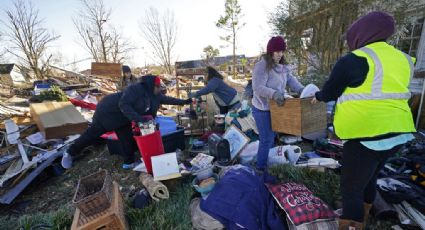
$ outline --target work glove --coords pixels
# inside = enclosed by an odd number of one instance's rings
[[[184,104],[188,104],[187,105],[192,103],[193,102],[192,98],[188,98],[190,99],[186,99],[184,102]]]
[[[279,105],[277,106],[283,106],[285,102],[285,98],[283,93],[276,91],[273,95],[272,99]]]

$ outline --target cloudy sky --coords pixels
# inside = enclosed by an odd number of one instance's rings
[[[161,12],[168,9],[174,12],[179,28],[176,49],[176,57],[178,61],[199,59],[204,47],[208,45],[219,47],[226,44],[218,38],[224,32],[216,27],[215,23],[224,11],[224,0],[105,0],[105,4],[113,9],[111,20],[105,23],[110,23],[117,27],[132,43],[136,48],[132,53],[132,59],[127,62],[132,66],[142,66],[147,63],[153,63],[150,47],[142,37],[139,25],[146,9],[152,6]],[[62,37],[52,45],[51,52],[56,53],[61,53],[65,63],[70,63],[76,60],[81,60],[91,56],[78,44],[78,37],[71,18],[77,14],[81,4],[78,0],[33,0],[34,6],[39,9],[39,16],[44,19],[44,26]],[[243,20],[247,25],[240,31],[238,38],[238,48],[237,53],[249,56],[258,55],[264,48],[272,32],[267,20],[270,14],[282,0],[239,0],[244,15]],[[4,10],[12,6],[13,0],[0,0],[1,11],[0,20],[5,18]],[[78,69],[84,69],[90,68],[90,61],[79,62]],[[231,47],[220,49],[220,55],[231,55]]]

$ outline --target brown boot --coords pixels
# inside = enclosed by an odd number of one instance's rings
[[[372,204],[367,203],[363,203],[364,211],[363,227],[363,229],[365,229],[368,221],[370,211],[372,207]]]
[[[353,220],[339,219],[338,224],[339,222],[339,230],[363,230],[363,223],[354,221]]]

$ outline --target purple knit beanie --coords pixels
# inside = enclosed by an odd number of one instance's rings
[[[368,44],[378,41],[385,40],[394,34],[395,30],[395,22],[393,17],[387,13],[378,11],[374,11],[362,17],[357,20],[351,25],[347,31],[346,36],[347,43],[349,47],[350,51],[360,48]]]
[[[267,53],[271,53],[279,51],[285,51],[286,49],[286,42],[285,42],[283,37],[281,36],[275,36],[277,37],[273,37],[268,41],[267,48]]]

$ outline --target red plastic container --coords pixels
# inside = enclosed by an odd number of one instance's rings
[[[156,131],[153,133],[148,135],[142,136],[134,136],[134,138],[136,142],[144,162],[148,173],[152,174],[152,168],[151,157],[159,155],[164,154],[164,148],[161,136],[160,131]]]

